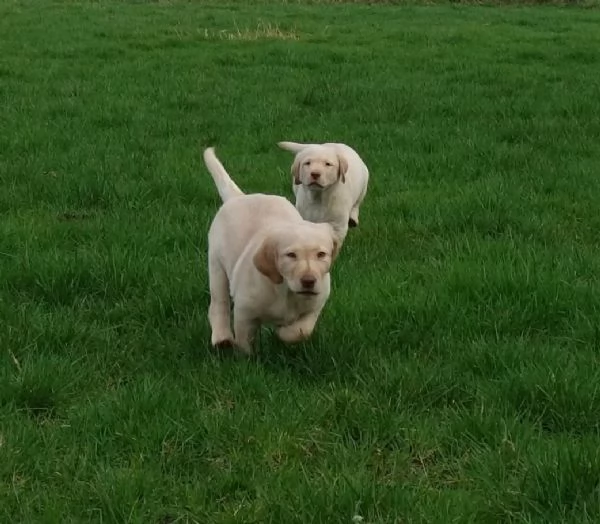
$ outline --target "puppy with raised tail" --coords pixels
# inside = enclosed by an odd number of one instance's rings
[[[251,353],[252,340],[257,328],[265,322],[276,326],[276,333],[284,342],[296,342],[309,338],[330,295],[330,268],[339,248],[330,224],[317,224],[304,220],[294,206],[284,197],[261,194],[244,194],[231,178],[215,154],[214,147],[204,150],[204,161],[213,178],[223,203],[213,219],[208,235],[208,268],[211,300],[208,315],[211,328],[213,346],[229,346],[234,344],[247,354]],[[230,308],[230,296],[233,302],[233,334],[231,329]]]
[[[293,177],[293,189],[296,201],[296,207],[304,219],[313,222],[326,222],[331,224],[341,244],[344,240],[350,227],[356,227],[359,223],[359,208],[366,194],[369,180],[369,170],[356,151],[346,144],[339,143],[307,144],[283,141],[278,143],[278,146],[295,154],[291,170]]]

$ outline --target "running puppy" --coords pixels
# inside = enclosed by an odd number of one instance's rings
[[[211,301],[208,316],[212,331],[212,346],[229,346],[234,344],[250,355],[253,335],[261,323],[275,324],[278,337],[285,342],[297,342],[309,337],[330,294],[330,268],[338,250],[332,228],[327,224],[317,224],[305,221],[291,203],[283,197],[263,194],[244,194],[234,182],[216,156],[213,147],[204,150],[204,161],[215,183],[223,204],[215,215],[208,234],[208,264]],[[231,329],[230,308],[230,296],[233,301],[233,334]]]
[[[296,155],[291,168],[293,179],[293,189],[296,199],[296,207],[304,219],[313,222],[327,222],[331,224],[341,244],[344,240],[349,227],[357,227],[359,222],[359,208],[366,194],[369,177],[368,168],[354,149],[342,143],[306,144],[284,141],[277,144],[280,148],[290,151]]]

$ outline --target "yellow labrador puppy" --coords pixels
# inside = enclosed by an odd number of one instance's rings
[[[275,324],[278,337],[286,342],[297,342],[309,337],[330,294],[330,267],[337,253],[337,247],[332,228],[327,224],[316,224],[304,220],[288,200],[279,196],[260,194],[244,194],[234,182],[216,156],[213,147],[204,150],[204,161],[213,178],[223,203],[213,219],[208,236],[208,264],[211,301],[208,315],[212,331],[212,346],[228,346],[234,344],[250,355],[253,335],[262,322]],[[230,318],[230,296],[233,301],[233,336]]]
[[[283,141],[278,143],[279,147],[296,154],[291,169],[293,177],[293,189],[296,200],[296,207],[304,219],[313,222],[327,222],[331,224],[341,244],[345,238],[349,227],[357,227],[359,222],[359,208],[366,194],[369,178],[368,168],[356,151],[347,145],[341,143],[307,144]]]

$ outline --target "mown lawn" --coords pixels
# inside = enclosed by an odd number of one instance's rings
[[[276,2],[246,3],[7,0],[0,5],[0,517],[1,523],[335,523],[482,522],[598,522],[600,518],[600,59],[600,11],[595,9],[281,4]],[[210,144],[245,191],[291,195],[290,155],[276,148],[277,140],[344,141],[358,149],[373,174],[358,229],[351,231],[333,271],[333,293],[311,342],[288,348],[264,331],[253,360],[215,358],[210,351],[205,236],[219,201],[200,154]]]

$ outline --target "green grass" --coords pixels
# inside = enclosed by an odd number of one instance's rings
[[[423,522],[598,522],[600,518],[600,212],[600,11],[585,9],[329,5],[174,2],[63,2],[6,0],[0,6],[0,522],[263,523],[349,523],[358,514],[365,524]],[[351,231],[333,271],[333,293],[311,342],[288,348],[264,331],[255,360],[220,360],[211,355],[207,310],[206,234],[219,199],[201,159],[201,148],[211,145],[245,191],[291,195],[290,155],[276,148],[277,140],[344,141],[357,148],[371,169],[372,179],[358,229]]]

